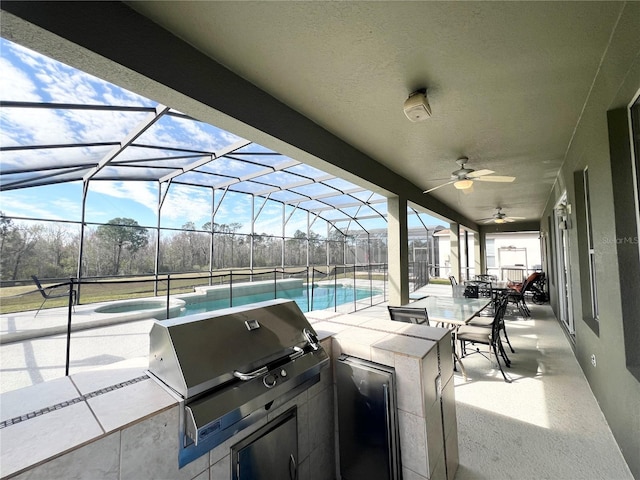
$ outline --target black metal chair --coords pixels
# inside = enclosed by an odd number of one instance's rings
[[[470,298],[486,298],[491,299],[491,303],[480,312],[477,316],[484,317],[488,317],[492,319],[495,313],[496,303],[498,299],[493,290],[491,282],[478,280],[470,280],[465,283],[465,294],[464,296]],[[483,324],[489,325],[491,320],[490,320]]]
[[[503,347],[501,340],[500,332],[503,327],[503,321],[508,299],[505,297],[500,301],[493,320],[489,326],[479,326],[465,325],[460,327],[457,332],[457,339],[460,343],[461,351],[461,355],[463,358],[474,353],[479,353],[490,361],[492,352],[494,354],[499,368],[505,382],[509,383],[513,382],[505,373],[500,360],[502,358],[506,367],[510,367],[511,363]],[[478,348],[467,355],[467,344],[481,344],[489,346],[489,350],[488,355]]]
[[[484,297],[485,298],[493,298],[493,290],[492,285],[490,281],[478,280],[465,281],[465,285],[477,286],[478,290],[478,298]]]
[[[77,293],[75,289],[70,289],[68,288],[64,291],[54,291],[61,287],[66,287],[66,285],[58,285],[51,287],[44,288],[37,277],[38,276],[32,275],[32,278],[38,290],[44,299],[33,318],[36,317],[47,300],[57,298],[68,298],[71,294],[72,301],[72,305],[76,304],[77,297]]]
[[[525,295],[531,288],[533,282],[537,280],[540,272],[534,272],[521,283],[517,284],[509,284],[510,289],[508,293],[508,300],[517,306],[523,317],[530,317],[531,314],[525,300]]]
[[[474,278],[479,281],[490,282],[497,282],[498,279],[496,275],[488,274],[476,274]]]
[[[490,305],[486,308],[477,316],[472,318],[467,325],[485,327],[490,327],[494,320],[495,313],[500,306],[500,302],[508,302],[508,298],[505,298],[506,294],[494,295]],[[507,332],[503,313],[500,323],[500,329],[512,353],[516,353],[511,344]]]
[[[426,308],[422,309],[407,307],[400,307],[388,306],[388,309],[391,320],[394,321],[417,324],[429,325],[429,320]]]
[[[464,285],[464,291],[463,296],[466,298],[479,298],[480,294],[479,293],[479,289],[478,285],[469,282],[465,282]]]

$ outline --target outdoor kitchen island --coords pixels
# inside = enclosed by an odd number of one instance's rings
[[[146,359],[122,362],[119,369],[103,369],[76,374],[1,395],[0,470],[2,478],[91,479],[169,479],[226,480],[232,478],[231,448],[294,407],[297,413],[297,472],[299,480],[339,478],[333,372],[334,361],[343,353],[394,367],[397,378],[397,398],[403,475],[405,479],[453,479],[457,466],[457,437],[450,334],[447,330],[369,318],[366,313],[350,314],[318,311],[306,314],[324,349],[331,359],[331,367],[322,369],[319,382],[285,401],[274,400],[264,417],[182,468],[178,468],[178,436],[181,407],[175,397],[148,376]]]

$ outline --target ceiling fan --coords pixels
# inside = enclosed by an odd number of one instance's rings
[[[472,187],[474,180],[490,182],[513,182],[516,177],[508,176],[503,176],[491,175],[496,172],[487,169],[477,170],[470,169],[465,167],[466,163],[470,160],[466,157],[462,157],[456,160],[456,162],[460,168],[451,173],[451,180],[445,183],[429,189],[422,193],[429,193],[444,186],[452,184],[457,190],[466,190]]]
[[[526,217],[514,217],[508,216],[502,212],[502,207],[496,207],[497,211],[491,216],[493,217],[478,220],[476,221],[483,223],[493,223],[500,224],[513,222],[517,220],[522,220]]]

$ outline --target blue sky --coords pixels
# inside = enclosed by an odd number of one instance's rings
[[[0,38],[0,100],[13,101],[155,107],[155,102]],[[109,111],[100,112],[81,110],[17,109],[5,108],[0,111],[0,144],[4,146],[65,144],[120,141],[145,117],[145,113]],[[86,221],[100,223],[116,217],[134,218],[141,225],[155,227],[157,222],[158,182],[128,182],[103,180],[89,182],[90,188],[87,198]],[[5,191],[0,194],[0,210],[10,216],[81,221],[82,182],[68,182],[48,186]],[[210,125],[173,117],[164,117],[138,140],[146,144],[171,144],[189,148],[216,151],[239,140],[237,136]],[[198,227],[210,220],[212,194],[210,189],[173,185],[162,208],[162,227],[177,228],[191,221]],[[79,149],[60,149],[2,152],[0,167],[4,169],[27,163],[31,169],[42,167],[53,161],[79,164],[87,159],[98,160],[113,147],[102,146]],[[247,234],[251,215],[250,196],[230,193],[218,208],[220,194],[216,193],[216,223],[242,223]],[[278,203],[269,201],[257,219],[256,232],[281,234],[282,208]],[[303,211],[294,213],[287,226],[287,236],[298,229],[306,232],[307,216]],[[316,222],[312,229],[324,236],[327,230],[324,222]],[[385,228],[384,221],[366,221],[366,228]],[[428,226],[444,223],[424,214],[424,221]],[[159,156],[158,151],[136,151],[136,155]],[[420,226],[415,216],[410,216],[409,226]],[[258,199],[256,211],[263,202]]]

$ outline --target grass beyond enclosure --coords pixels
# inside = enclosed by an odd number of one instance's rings
[[[84,304],[155,296],[154,287],[155,279],[151,277],[133,277],[128,279],[109,279],[97,281],[84,280],[80,286],[80,303]],[[33,283],[24,285],[0,288],[0,315],[33,310],[37,310],[43,299]],[[229,271],[227,270],[217,275],[178,274],[170,276],[170,294],[188,293],[193,292],[194,287],[200,286],[228,284],[230,279]],[[269,271],[249,273],[245,271],[234,271],[232,277],[233,283],[245,282],[253,280],[270,280],[274,278],[274,271]],[[385,275],[381,273],[358,272],[355,277],[359,280],[385,280]],[[320,274],[314,281],[354,278],[353,271],[330,276]],[[67,298],[56,298],[45,301],[44,309],[67,306]],[[157,296],[167,296],[167,278],[158,279]],[[277,272],[278,278],[287,277],[299,274],[300,270],[294,271]],[[60,283],[42,283],[45,289]],[[67,287],[61,286],[59,291],[64,291]],[[303,276],[306,282],[306,271]]]

